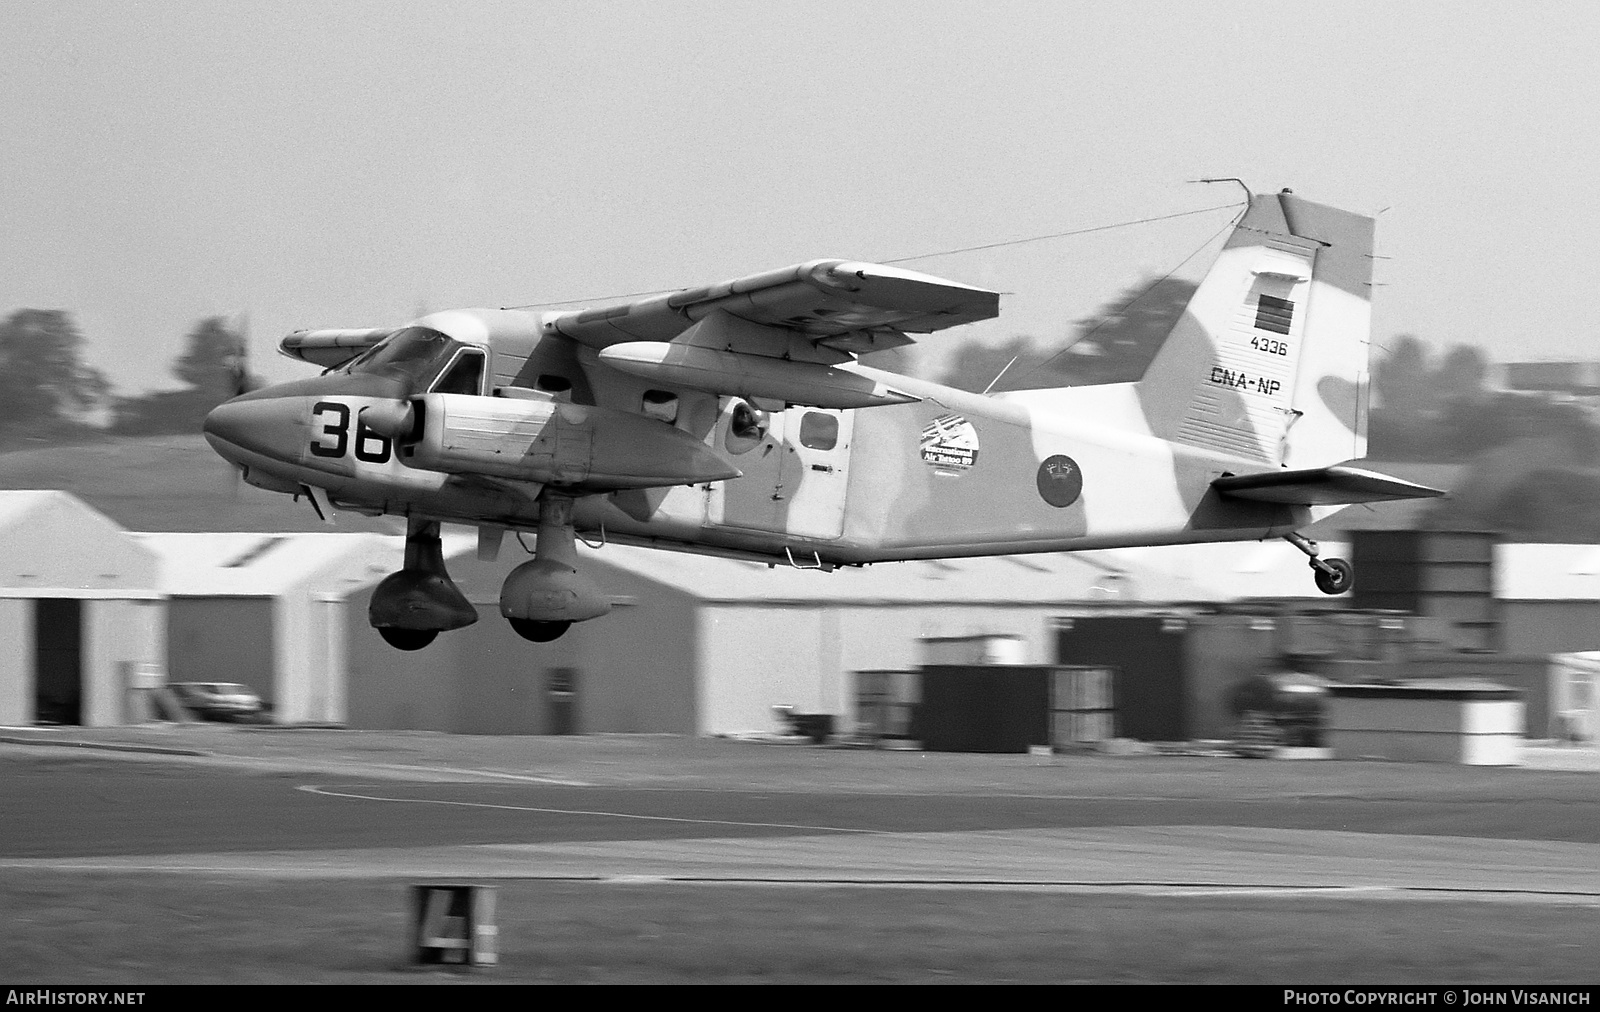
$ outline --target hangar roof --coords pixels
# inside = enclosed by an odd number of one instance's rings
[[[68,493],[54,490],[0,491],[0,597],[157,598],[157,557],[110,519]]]
[[[831,573],[620,545],[579,552],[586,561],[615,566],[647,579],[676,587],[702,600],[720,603],[985,603],[1050,604],[1077,601],[1179,602],[1224,600],[1274,594],[1285,588],[1290,596],[1316,594],[1302,555],[1289,544],[1190,546],[881,563],[861,568],[842,568]],[[1292,563],[1292,580],[1283,573],[1285,563]],[[1197,556],[1195,548],[1211,550]]]
[[[275,596],[296,588],[323,590],[375,580],[400,567],[403,557],[403,539],[370,533],[139,533],[132,535],[161,558],[160,590],[172,596]]]
[[[1600,545],[1582,544],[1503,544],[1495,546],[1494,562],[1495,576],[1495,595],[1498,599],[1515,601],[1562,600],[1600,601]]]
[[[1055,604],[1078,601],[1187,602],[1271,598],[1324,599],[1314,588],[1303,554],[1285,542],[1274,540],[876,564],[828,573],[616,544],[578,550],[586,563],[616,568],[714,603],[982,603]],[[176,596],[273,596],[302,585],[320,592],[341,593],[374,583],[403,564],[403,538],[370,533],[195,534],[131,534],[160,559],[159,591]],[[1600,600],[1600,545],[1517,544],[1496,546],[1496,596],[1503,600]],[[31,510],[54,511],[57,495],[99,518],[64,492],[0,492],[0,532]],[[446,558],[470,557],[475,543],[473,534],[446,527]],[[525,559],[509,540],[496,567],[504,572]],[[1323,555],[1349,558],[1349,545],[1323,541]]]
[[[53,496],[65,494],[46,490],[29,490],[11,491],[0,491],[0,528],[8,526],[17,518],[24,516],[29,510],[45,503]]]
[[[1281,539],[1259,542],[1226,542],[1123,549],[1119,554],[1203,585],[1212,591],[1210,595],[1189,599],[1226,601],[1254,598],[1304,598],[1322,601],[1329,600],[1316,588],[1305,554]],[[1335,541],[1320,541],[1322,557],[1350,559],[1351,545]]]
[[[582,564],[617,570],[711,603],[803,604],[832,602],[865,604],[982,603],[1053,605],[1083,601],[1152,603],[1222,601],[1256,597],[1307,597],[1319,599],[1302,554],[1286,543],[1275,541],[1143,548],[886,563],[826,572],[618,544],[593,549],[579,545]],[[191,546],[205,549],[206,559],[177,570],[167,584],[173,594],[224,593],[267,595],[267,584],[285,585],[308,569],[295,567],[298,554],[340,538],[369,538],[364,570],[345,565],[341,577],[321,589],[334,594],[372,585],[402,564],[404,540],[394,535],[282,535],[142,535],[169,540],[168,552]],[[504,574],[527,558],[512,539],[507,538],[497,562],[485,565],[474,560],[475,533],[446,524],[443,540],[452,575],[471,599],[495,597]],[[1324,543],[1330,554],[1347,554],[1343,546]],[[247,557],[243,566],[225,566],[231,558]]]

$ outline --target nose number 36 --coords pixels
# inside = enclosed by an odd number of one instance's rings
[[[321,429],[308,447],[312,454],[323,458],[343,458],[354,443],[354,455],[357,460],[379,464],[387,462],[393,453],[390,439],[372,431],[357,417],[354,438],[350,439],[351,410],[348,404],[332,401],[318,401],[312,408],[313,424],[321,422]]]

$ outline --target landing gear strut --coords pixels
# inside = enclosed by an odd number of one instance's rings
[[[1309,558],[1316,585],[1321,592],[1330,595],[1342,594],[1353,587],[1353,569],[1349,562],[1340,558],[1320,559],[1318,544],[1298,533],[1289,533],[1283,538],[1306,554]]]

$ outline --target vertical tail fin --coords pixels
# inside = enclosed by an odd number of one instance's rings
[[[1286,192],[1255,197],[1136,389],[1153,435],[1271,466],[1318,467],[1364,456],[1374,219],[1303,200]]]

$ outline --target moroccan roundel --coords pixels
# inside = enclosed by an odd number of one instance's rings
[[[1052,455],[1041,464],[1037,473],[1037,487],[1042,498],[1051,505],[1060,508],[1070,506],[1078,500],[1082,491],[1082,473],[1075,461],[1065,455]]]

